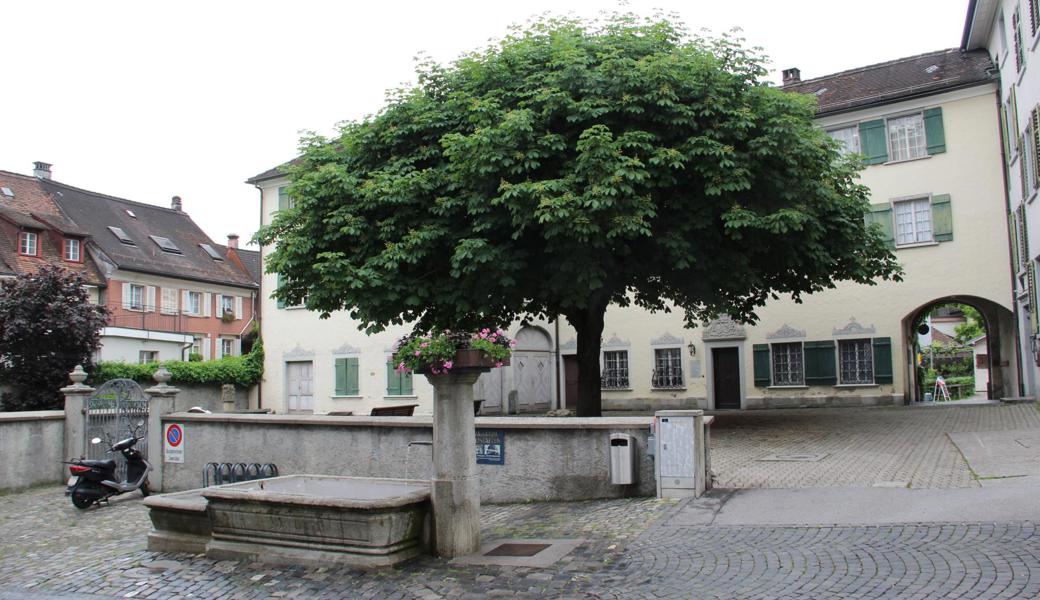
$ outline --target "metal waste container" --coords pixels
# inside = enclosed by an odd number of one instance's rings
[[[635,459],[635,437],[629,434],[619,433],[611,433],[609,450],[610,458],[610,472],[611,484],[618,485],[629,485],[635,483],[636,464]]]

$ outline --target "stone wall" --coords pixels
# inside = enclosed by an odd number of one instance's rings
[[[318,474],[402,478],[429,478],[432,471],[431,446],[409,442],[429,442],[432,435],[431,417],[344,417],[285,415],[177,414],[162,417],[164,423],[179,423],[184,429],[184,464],[162,463],[165,492],[200,488],[205,465],[209,462],[274,463],[282,474]],[[476,428],[505,431],[505,465],[478,465],[482,502],[495,503],[546,500],[568,501],[629,496],[650,496],[655,494],[653,461],[645,452],[651,417],[583,418],[554,418],[478,417]],[[636,485],[618,486],[609,483],[609,434],[617,432],[635,435],[638,471]]]
[[[222,386],[218,384],[206,385],[183,384],[174,381],[170,383],[180,390],[175,399],[175,411],[185,411],[196,406],[204,408],[213,412],[223,412],[225,408],[222,399]],[[243,410],[249,408],[249,399],[250,391],[246,388],[239,386],[234,386],[234,410]]]
[[[63,456],[65,411],[32,411],[28,412],[10,412],[0,413],[0,492],[43,484],[55,484],[64,480],[67,473],[66,466],[59,462],[70,458]]]

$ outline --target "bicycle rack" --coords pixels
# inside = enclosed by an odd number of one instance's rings
[[[209,487],[213,485],[219,485],[277,477],[279,473],[276,465],[269,463],[265,464],[255,463],[222,463],[210,462],[205,465],[203,472],[203,487]]]

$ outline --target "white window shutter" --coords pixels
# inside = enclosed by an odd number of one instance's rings
[[[131,283],[123,281],[125,282],[121,282],[122,292],[122,308],[126,309],[130,307],[131,303]]]
[[[187,314],[190,309],[189,291],[187,290],[181,290],[182,304],[182,311]]]
[[[202,354],[204,360],[210,360],[212,355],[212,342],[211,337],[207,336],[203,339]]]
[[[156,305],[156,286],[146,286],[146,297],[144,310],[148,312],[153,312],[157,310]]]
[[[216,344],[215,353],[216,351],[215,359],[219,360],[224,357],[223,348],[223,338],[217,337],[216,340]]]
[[[212,293],[203,293],[203,316],[207,317],[211,317],[212,305]]]
[[[241,342],[241,338],[235,338],[233,345],[234,351],[234,356],[242,356]]]
[[[239,319],[239,320],[243,318],[243,298],[236,295],[234,305],[235,319]]]

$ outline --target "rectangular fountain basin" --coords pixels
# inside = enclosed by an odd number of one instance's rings
[[[202,495],[203,489],[195,489],[182,492],[151,496],[145,499],[144,503],[149,509],[149,516],[154,528],[148,535],[148,550],[154,552],[180,552],[200,554],[205,552],[206,546],[211,539],[211,526],[207,511],[207,501]]]
[[[243,559],[285,564],[323,565],[336,564],[360,567],[389,566],[411,558],[424,551],[428,516],[430,512],[430,488],[429,481],[312,475],[291,475],[203,489],[202,494],[208,502],[207,510],[212,530],[212,539],[206,546],[206,556],[216,559]]]

